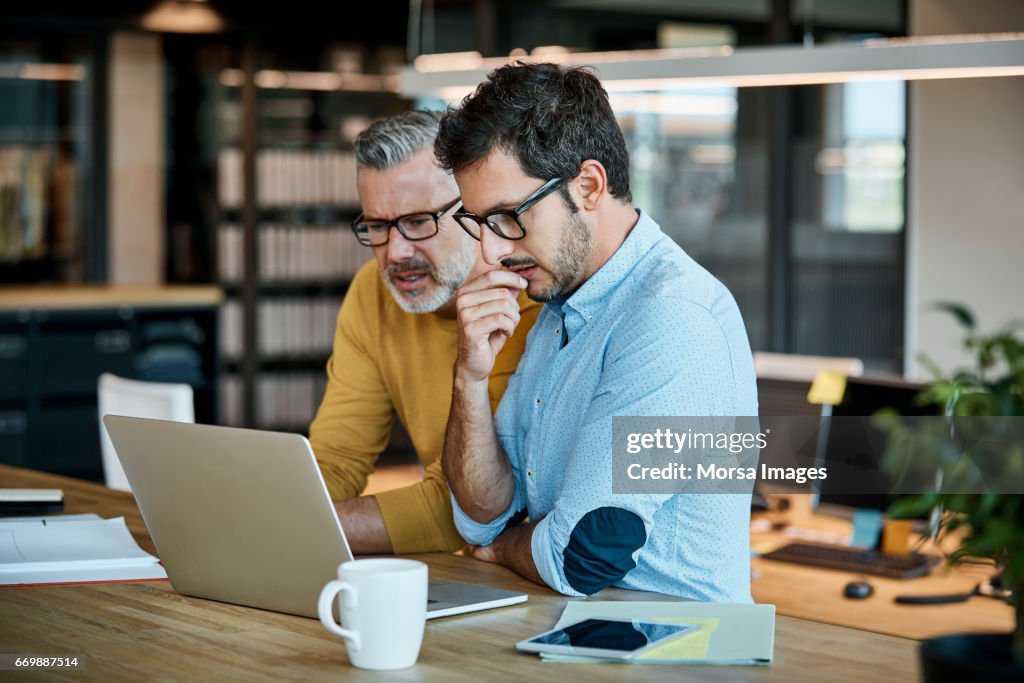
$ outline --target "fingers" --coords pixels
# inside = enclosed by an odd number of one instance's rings
[[[496,562],[495,554],[493,550],[493,546],[470,546],[470,551],[473,557],[476,559],[487,562]]]
[[[505,315],[499,312],[494,315],[488,315],[470,323],[463,331],[463,342],[460,349],[460,360],[478,359],[481,363],[484,359],[477,354],[482,353],[487,359],[487,365],[493,365],[494,358],[505,344],[505,338],[510,337],[515,333],[515,324]],[[484,353],[488,348],[490,353]],[[489,367],[486,374],[490,374]]]
[[[461,346],[471,349],[475,347],[482,348],[490,341],[495,333],[500,333],[507,337],[511,337],[519,320],[515,320],[505,313],[495,313],[486,316],[462,323],[461,334],[462,342]]]
[[[498,288],[508,288],[513,290],[517,293],[526,288],[528,283],[525,279],[513,272],[504,270],[497,269],[486,272],[471,281],[463,285],[460,291],[468,293],[474,291]]]
[[[526,282],[519,276],[507,271],[489,271],[458,290],[456,302],[459,336],[459,347],[457,370],[462,377],[474,382],[484,382],[493,370],[494,363],[507,338],[512,336],[520,320],[519,305],[516,296]]]
[[[512,302],[518,309],[517,297],[517,293],[503,287],[474,290],[459,289],[456,300],[457,309],[465,308],[496,300],[506,300]]]
[[[477,305],[460,308],[458,315],[463,329],[473,322],[496,315],[503,315],[508,317],[514,324],[518,324],[521,316],[517,302],[502,298],[487,301]]]
[[[519,306],[517,298],[518,294],[526,284],[526,280],[511,272],[495,270],[481,275],[458,290],[456,303],[460,324],[463,328],[471,321],[498,313],[505,313],[517,325],[519,321]]]
[[[475,341],[481,348],[488,344],[493,333],[499,332],[510,338],[513,334],[518,320],[514,321],[503,313],[496,313],[467,323],[462,327],[465,338]]]
[[[483,290],[459,291],[456,302],[459,325],[464,335],[482,335],[486,338],[490,333],[496,330],[505,331],[509,337],[521,318],[519,304],[514,294],[504,287]]]

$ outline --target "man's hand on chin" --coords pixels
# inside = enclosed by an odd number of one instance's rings
[[[456,368],[456,375],[477,382],[486,382],[493,368],[497,356],[508,338],[512,336],[521,318],[517,297],[519,292],[527,286],[527,281],[514,273],[502,270],[491,270],[477,277],[462,286],[457,292],[456,299],[458,326],[458,350]]]

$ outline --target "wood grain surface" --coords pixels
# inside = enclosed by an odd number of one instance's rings
[[[349,666],[342,642],[327,632],[318,621],[184,596],[175,593],[168,581],[0,588],[0,652],[20,654],[78,655],[85,665],[80,669],[19,673],[17,680],[106,681],[134,680],[245,681],[268,680],[535,681],[602,680],[659,681],[668,677],[699,681],[909,681],[918,678],[915,641],[782,616],[777,618],[775,663],[760,667],[726,667],[543,663],[537,656],[515,652],[514,642],[552,627],[568,599],[545,588],[531,584],[504,569],[456,555],[432,554],[417,556],[429,564],[432,577],[522,590],[531,596],[524,605],[428,622],[423,648],[415,668],[387,673],[362,671]],[[95,484],[0,465],[0,487],[59,487],[65,490],[67,513],[95,512],[104,517],[124,516],[132,533],[146,550],[154,551],[131,496]],[[609,589],[593,598],[607,600],[659,599],[649,594]],[[0,681],[14,678],[9,672],[0,672]]]
[[[950,568],[944,563],[936,568],[931,576],[903,580],[809,567],[754,557],[752,561],[752,593],[756,602],[776,604],[780,614],[909,638],[922,639],[953,633],[974,632],[1009,632],[1013,630],[1013,609],[1006,601],[983,596],[973,597],[966,602],[941,605],[905,605],[894,603],[897,595],[938,595],[968,593],[979,583],[989,578],[995,571],[991,564],[968,564]],[[809,495],[789,495],[790,510],[774,519],[786,523],[789,530],[818,532],[843,537],[850,533],[850,521],[811,513]],[[764,549],[800,540],[780,530],[751,534],[752,547]],[[875,589],[867,599],[844,598],[843,589],[851,581],[868,581]],[[919,551],[941,555],[942,551],[928,542]]]

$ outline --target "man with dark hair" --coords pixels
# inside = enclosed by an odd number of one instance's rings
[[[485,262],[503,267],[472,279],[458,292],[459,347],[443,462],[452,493],[456,525],[477,558],[506,565],[524,576],[569,595],[590,595],[610,585],[714,601],[749,602],[749,495],[612,494],[612,416],[757,415],[755,377],[750,349],[739,310],[727,289],[672,242],[649,216],[630,204],[628,151],[604,90],[592,72],[553,65],[517,63],[498,69],[442,121],[435,148],[440,164],[454,172],[464,206],[454,217],[480,243]],[[546,303],[529,336],[527,348],[493,419],[487,403],[487,379],[496,357],[518,329],[516,293],[524,289],[532,299]]]
[[[357,186],[363,212],[351,225],[356,238],[374,257],[355,275],[339,312],[325,395],[310,429],[310,442],[354,553],[451,551],[465,546],[453,523],[449,491],[439,467],[457,346],[454,293],[468,279],[495,268],[482,261],[479,246],[456,225],[451,215],[459,203],[459,191],[450,173],[438,168],[432,151],[440,117],[436,112],[412,111],[376,121],[356,138]],[[412,485],[372,495],[361,495],[381,451],[385,448],[396,414],[405,427],[425,468],[425,477]],[[522,296],[522,325],[498,358],[487,381],[490,406],[496,406],[525,346],[525,337],[540,307]]]

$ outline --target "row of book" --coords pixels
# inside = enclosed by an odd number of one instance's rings
[[[256,378],[256,419],[259,427],[274,429],[285,429],[304,432],[315,415],[324,394],[326,386],[326,372],[322,370],[314,371],[263,373]],[[244,422],[244,391],[241,376],[234,374],[223,374],[220,381],[220,423],[230,426],[241,426]]]
[[[316,225],[269,224],[260,226],[258,243],[259,279],[263,282],[291,282],[335,280],[342,281],[351,279],[362,265],[373,257],[372,251],[358,243],[347,225]],[[221,281],[227,283],[241,282],[244,271],[244,240],[242,226],[232,223],[221,224],[218,235],[218,268]]]
[[[256,203],[262,207],[280,207],[317,205],[358,206],[359,202],[356,186],[356,160],[353,152],[337,150],[267,149],[256,152]],[[218,198],[221,208],[239,208],[243,200],[243,155],[239,148],[228,147],[220,150],[218,160]]]
[[[319,298],[297,297],[266,299],[257,304],[257,351],[262,358],[305,358],[322,356],[326,358],[332,347],[338,311],[342,301],[341,297],[332,296]],[[230,298],[220,308],[220,341],[222,358],[236,359],[241,357],[244,349],[244,311],[240,301]]]

